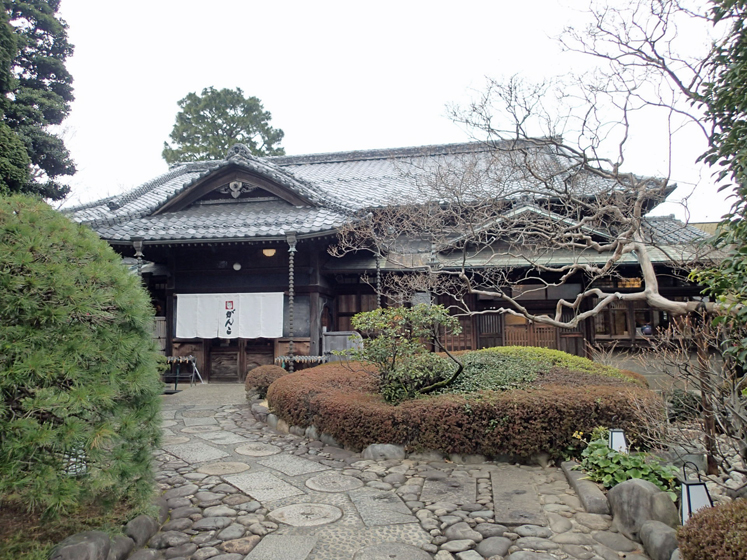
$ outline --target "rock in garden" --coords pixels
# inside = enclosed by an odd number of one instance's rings
[[[184,517],[186,518],[178,518],[168,522],[160,529],[163,531],[184,531],[190,528],[193,523],[191,519]]]
[[[493,556],[505,556],[513,542],[509,539],[504,537],[490,537],[477,544],[476,551],[486,558]]]
[[[515,528],[513,531],[522,537],[531,537],[548,538],[552,536],[552,532],[549,528],[533,525],[522,525]]]
[[[237,511],[224,505],[219,505],[206,508],[202,514],[206,517],[232,517],[237,515]]]
[[[184,518],[187,518],[195,514],[201,514],[202,510],[199,508],[193,507],[182,507],[172,510],[170,518],[173,520]]]
[[[483,560],[483,556],[473,550],[466,551],[460,552],[456,554],[457,560]]]
[[[215,556],[221,554],[221,551],[214,547],[206,547],[198,549],[191,557],[191,560],[206,560]]]
[[[559,548],[558,544],[550,540],[536,537],[521,537],[516,541],[516,545],[522,548],[527,548],[535,550],[553,550]]]
[[[124,533],[134,541],[137,549],[143,546],[149,541],[151,537],[157,533],[159,529],[158,524],[154,518],[146,515],[139,515],[126,524]]]
[[[460,539],[458,540],[452,540],[447,542],[442,545],[441,544],[441,548],[449,552],[461,552],[469,549],[475,547],[475,541],[468,539]]]
[[[228,553],[234,553],[246,555],[260,542],[261,537],[255,535],[251,536],[227,541],[222,544],[223,550]]]
[[[233,519],[226,517],[208,517],[196,521],[191,528],[198,531],[217,530],[225,528],[233,522]]]
[[[489,523],[481,523],[475,526],[474,530],[480,533],[484,538],[495,537],[501,537],[508,529],[504,525]]]
[[[620,552],[632,552],[640,548],[640,545],[632,541],[621,534],[607,531],[593,533],[594,539],[607,547]]]
[[[677,511],[669,495],[650,482],[642,479],[631,479],[615,486],[608,493],[608,498],[617,528],[627,537],[636,541],[640,541],[638,534],[641,527],[647,520],[656,520],[672,527],[676,526],[678,522],[678,516]]]
[[[190,537],[182,532],[174,531],[169,531],[160,533],[153,537],[150,542],[150,548],[162,549],[171,547],[175,547],[190,541]]]
[[[245,527],[237,523],[235,523],[230,525],[218,533],[217,538],[223,541],[228,541],[241,538],[244,534],[246,530]]]
[[[461,540],[468,539],[477,543],[483,540],[482,534],[474,530],[465,522],[459,522],[450,526],[445,529],[444,534],[449,540]]]
[[[164,554],[165,559],[189,558],[192,554],[198,550],[198,546],[193,543],[186,543],[181,545],[167,549]]]
[[[677,539],[675,529],[659,521],[653,520],[649,520],[641,525],[639,533],[640,538],[648,555],[654,560],[670,560],[672,554],[677,547]]]
[[[549,554],[536,552],[524,551],[518,551],[509,555],[505,560],[557,560],[555,557]]]
[[[90,531],[70,536],[65,539],[54,548],[49,558],[51,560],[106,560],[111,546],[109,537],[106,533],[99,531]]]
[[[136,545],[131,538],[123,535],[117,535],[110,538],[111,545],[109,550],[109,554],[106,560],[126,560]]]
[[[401,460],[405,458],[405,452],[403,447],[401,446],[390,444],[371,444],[364,450],[362,455],[364,459],[376,460],[377,461],[393,459]]]
[[[167,500],[174,498],[184,497],[195,494],[198,490],[198,486],[193,484],[188,484],[177,488],[174,488],[166,492],[162,497]]]

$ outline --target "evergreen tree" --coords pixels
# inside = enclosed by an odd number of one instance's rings
[[[4,95],[2,101],[3,122],[22,140],[32,165],[31,179],[20,188],[14,187],[16,191],[36,194],[56,201],[65,198],[70,188],[61,184],[55,179],[75,173],[75,167],[62,139],[49,131],[49,125],[60,125],[69,112],[70,104],[73,99],[72,78],[65,66],[66,59],[73,53],[73,47],[67,42],[67,24],[56,16],[60,0],[2,0],[5,14],[13,29],[17,51],[11,62],[11,72],[14,79],[9,95]]]
[[[245,97],[241,88],[216,90],[210,87],[203,90],[201,95],[190,93],[178,102],[181,111],[177,114],[175,125],[170,135],[174,147],[165,142],[162,156],[169,164],[199,160],[212,160],[224,158],[229,148],[236,143],[241,143],[247,146],[252,153],[259,156],[272,155],[284,155],[284,150],[279,145],[284,135],[282,130],[272,128],[269,123],[271,116],[270,112],[265,111],[260,100],[255,97]]]
[[[14,83],[10,68],[17,51],[15,35],[7,20],[6,12],[0,12],[0,194],[6,194],[12,192],[20,192],[29,181],[29,159],[24,144],[12,130],[2,121],[4,102]]]

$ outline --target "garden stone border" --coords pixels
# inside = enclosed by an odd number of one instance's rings
[[[166,500],[161,497],[156,500],[156,505],[159,509],[158,519],[144,514],[136,517],[128,522],[123,529],[123,535],[117,535],[111,538],[105,533],[101,531],[89,531],[78,533],[66,538],[55,546],[49,556],[49,560],[125,560],[142,548],[160,529],[169,517],[169,510]]]
[[[609,515],[611,511],[607,497],[599,488],[595,483],[588,479],[588,474],[579,468],[579,464],[575,461],[566,461],[561,463],[561,467],[570,485],[576,493],[585,509],[588,513],[603,514]]]
[[[560,465],[569,483],[576,493],[585,509],[589,513],[595,513],[611,515],[612,513],[608,498],[595,483],[588,479],[587,473],[579,468],[577,461],[566,461]],[[677,546],[676,530],[668,525],[657,520],[648,520],[642,525],[639,538],[645,551],[652,560],[679,560],[679,550]]]

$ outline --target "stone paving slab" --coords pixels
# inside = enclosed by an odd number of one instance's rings
[[[425,480],[419,500],[426,502],[444,502],[453,503],[459,505],[467,503],[474,503],[476,499],[476,480],[463,478],[463,479],[452,478],[444,480]]]
[[[276,522],[298,527],[308,527],[322,525],[332,523],[342,517],[343,513],[341,509],[327,504],[311,503],[301,503],[275,509],[268,514],[269,518]]]
[[[538,495],[530,472],[519,468],[515,468],[491,472],[491,475],[495,513],[494,521],[500,524],[514,526],[527,524],[545,526],[549,525],[547,519],[541,508]]]
[[[352,560],[354,555],[366,547],[386,542],[395,542],[407,544],[417,547],[430,542],[430,535],[421,528],[419,524],[410,523],[370,527],[360,526],[341,526],[338,522],[333,524],[318,526],[313,529],[313,535],[318,539],[316,545],[306,560]],[[309,534],[309,529],[288,527],[283,534],[294,535]]]
[[[305,494],[303,491],[285,482],[272,474],[265,472],[258,472],[256,473],[244,473],[222,476],[223,480],[239,489],[256,500],[261,502],[266,501],[273,501],[292,496]]]
[[[167,446],[186,443],[190,441],[190,437],[186,437],[174,436],[173,433],[171,435],[165,434],[162,440],[162,445]]]
[[[216,424],[217,425],[194,426],[189,426],[181,429],[180,431],[183,433],[196,434],[212,432],[222,431],[222,428]]]
[[[212,432],[194,434],[199,438],[203,439],[217,445],[224,445],[244,443],[248,441],[246,438],[230,432],[222,431],[216,431]]]
[[[309,536],[266,535],[260,542],[245,558],[245,560],[305,560],[313,549],[317,541],[317,537]]]
[[[174,445],[167,445],[163,446],[164,450],[188,463],[196,463],[216,460],[228,456],[228,453],[206,444],[199,442],[193,442]]]
[[[202,465],[196,472],[211,475],[224,475],[240,473],[250,469],[250,465],[239,462],[224,462],[219,462]]]
[[[417,519],[412,515],[410,510],[398,496],[392,492],[379,490],[371,488],[362,488],[349,492],[349,496],[356,508],[361,518],[367,526],[372,526],[393,524],[418,523]]]
[[[259,442],[255,442],[235,448],[235,452],[242,455],[258,457],[262,457],[277,454],[282,450],[278,447],[270,444]]]
[[[200,409],[185,410],[181,413],[183,418],[201,418],[214,417],[215,413],[215,410],[211,408],[212,409],[208,409],[198,410]]]
[[[183,418],[184,426],[191,427],[196,426],[217,425],[218,421],[213,417],[191,418]]]
[[[313,477],[306,480],[305,485],[311,490],[330,493],[345,492],[359,488],[363,486],[363,482],[357,478],[343,475],[338,472],[328,472]]]
[[[316,462],[291,455],[283,454],[274,455],[258,461],[263,466],[277,470],[289,476],[295,476],[327,470],[331,468]]]

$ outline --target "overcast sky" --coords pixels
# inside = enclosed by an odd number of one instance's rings
[[[72,202],[87,201],[126,191],[168,170],[160,155],[178,112],[177,100],[206,87],[243,89],[245,94],[259,97],[272,115],[272,125],[285,131],[285,153],[296,154],[462,142],[470,136],[446,117],[446,105],[465,103],[484,87],[486,76],[500,78],[519,73],[535,80],[577,69],[589,63],[577,55],[562,52],[555,38],[568,23],[578,22],[581,15],[570,7],[582,4],[571,0],[463,0],[459,2],[402,0],[369,2],[217,0],[131,0],[124,3],[95,0],[62,0],[60,14],[69,24],[69,38],[76,50],[67,67],[73,75],[76,99],[62,133],[79,170],[70,183],[73,189]],[[698,221],[717,220],[727,207],[692,162],[705,145],[697,138],[675,144],[673,178],[680,186],[677,198],[699,185],[690,204],[691,219]],[[629,169],[641,174],[665,175],[667,167],[663,133],[653,127],[635,136],[636,148]],[[683,215],[676,205],[659,210]]]

